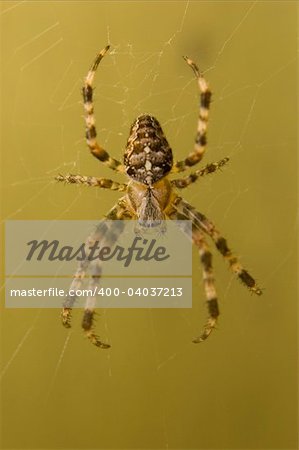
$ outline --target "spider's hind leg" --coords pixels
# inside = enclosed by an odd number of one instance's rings
[[[91,343],[100,348],[105,349],[109,348],[110,345],[102,342],[99,337],[95,334],[94,329],[94,323],[95,307],[96,297],[94,293],[87,298],[82,322],[82,327],[87,338],[89,339]],[[87,289],[95,293],[98,288],[99,286],[101,275],[101,265],[94,262],[92,270],[93,274],[92,275]]]
[[[198,343],[204,341],[210,335],[212,331],[216,326],[219,313],[218,301],[216,292],[215,283],[212,266],[212,255],[205,240],[202,232],[194,227],[193,232],[193,240],[194,244],[198,247],[200,258],[201,263],[203,268],[203,279],[205,292],[206,294],[208,310],[209,317],[204,327],[203,333],[199,336],[193,339],[193,343]]]
[[[262,290],[258,286],[254,279],[242,265],[236,255],[233,254],[229,248],[225,239],[216,228],[212,221],[211,221],[201,213],[194,208],[186,201],[178,197],[175,202],[175,208],[185,216],[186,216],[200,229],[212,238],[217,249],[228,262],[231,270],[236,274],[241,282],[248,287],[250,291],[258,295],[262,295]]]
[[[193,339],[193,343],[199,343],[207,339],[216,326],[219,314],[218,300],[215,286],[215,282],[212,265],[212,256],[202,231],[192,222],[192,235],[190,232],[189,228],[181,224],[179,226],[182,230],[192,241],[196,245],[198,249],[203,272],[203,281],[208,310],[208,318],[201,334]],[[169,219],[181,221],[190,220],[191,218],[173,209],[169,211]]]
[[[202,265],[203,275],[203,279],[204,287],[206,295],[209,316],[203,331],[201,335],[193,339],[193,342],[196,344],[205,340],[209,337],[211,333],[216,326],[219,314],[218,300],[215,285],[215,281],[213,273],[212,262],[212,255],[206,242],[203,233],[195,227],[193,227],[192,238],[193,242],[198,248],[200,259]]]
[[[93,330],[93,326],[95,310],[96,293],[100,282],[102,267],[101,260],[95,260],[91,261],[87,258],[80,261],[69,290],[75,295],[69,295],[64,303],[61,315],[63,324],[66,328],[70,328],[71,324],[71,319],[72,309],[77,299],[76,290],[82,290],[82,286],[88,270],[91,274],[90,281],[88,288],[92,293],[87,299],[82,323],[82,327],[87,338],[95,345],[101,348],[109,348],[109,345],[102,342]],[[102,220],[96,228],[87,239],[84,249],[87,256],[91,247],[97,242],[105,246],[110,246],[115,243],[124,228],[124,224],[123,219],[130,218],[125,200],[123,196],[118,202],[110,211],[107,215],[106,219]]]
[[[93,177],[91,176],[84,176],[77,174],[78,175],[70,174],[65,175],[59,175],[55,177],[56,181],[64,182],[67,184],[76,184],[89,186],[94,187],[98,187],[117,191],[122,192],[126,191],[127,187],[127,184],[118,183],[110,179]]]
[[[102,261],[98,259],[91,262],[90,267],[90,271],[91,277],[89,281],[87,289],[90,293],[88,296],[86,301],[82,323],[82,327],[86,336],[92,344],[103,349],[107,349],[111,345],[103,343],[94,331],[94,320],[96,299],[97,293],[100,283],[102,271]],[[110,226],[107,228],[102,245],[110,248],[117,240],[120,235],[123,231],[125,226],[123,221],[109,221]],[[114,210],[113,214],[115,214],[117,210]],[[123,218],[119,215],[118,219]],[[120,210],[117,211],[120,213]]]
[[[79,262],[76,272],[73,277],[71,285],[69,289],[69,293],[63,305],[63,308],[61,313],[62,323],[66,328],[71,328],[71,322],[72,310],[75,303],[78,298],[75,291],[80,291],[82,287],[86,274],[91,262],[87,257]],[[101,242],[104,240],[105,234],[107,231],[106,220],[102,220],[95,230],[90,234],[86,240],[84,247],[84,253],[88,255],[90,248],[97,242]]]

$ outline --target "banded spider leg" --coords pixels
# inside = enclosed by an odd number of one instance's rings
[[[173,208],[168,212],[168,216],[173,220],[191,220],[192,224],[192,241],[198,247],[201,263],[203,267],[203,273],[204,285],[208,307],[208,319],[203,332],[200,336],[195,338],[192,342],[197,343],[201,342],[207,338],[215,327],[219,314],[219,310],[212,265],[212,255],[206,242],[204,234],[208,235],[213,241],[217,249],[228,262],[231,270],[236,274],[243,284],[249,288],[249,290],[257,295],[261,295],[262,291],[257,285],[254,279],[249,273],[241,264],[236,256],[230,250],[225,239],[216,228],[214,224],[201,213],[194,208],[187,202],[178,196],[173,202]]]
[[[116,205],[107,215],[106,219],[102,220],[87,239],[85,245],[85,253],[88,254],[88,250],[92,247],[95,242],[99,242],[104,246],[109,246],[113,245],[124,230],[124,223],[122,219],[129,218],[128,213],[123,204],[122,198]],[[75,292],[80,289],[87,274],[89,272],[90,276],[88,286],[88,290],[94,292],[99,285],[102,272],[102,263],[99,259],[91,261],[85,259],[79,262],[78,267],[70,287],[70,291]],[[103,343],[93,330],[93,325],[94,319],[96,298],[91,294],[86,300],[84,313],[82,323],[82,327],[87,338],[95,345],[103,349],[109,348],[110,345]],[[71,317],[72,309],[78,297],[75,295],[69,295],[64,302],[62,313],[61,313],[63,325],[68,328],[71,326]]]

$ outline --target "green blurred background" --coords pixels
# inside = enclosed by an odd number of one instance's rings
[[[81,311],[75,310],[71,332],[62,328],[58,310],[9,310],[4,308],[4,295],[2,290],[1,331],[1,448],[143,449],[293,449],[297,448],[297,369],[296,152],[296,107],[297,97],[296,56],[297,2],[183,2],[87,2],[6,1],[1,3],[1,83],[2,219],[99,219],[120,196],[112,192],[53,183],[56,173],[77,173],[121,179],[91,157],[84,141],[84,127],[81,93],[82,82],[96,53],[110,41],[112,48],[96,75],[96,117],[100,142],[117,158],[121,158],[131,123],[138,114],[145,112],[155,115],[161,123],[177,158],[182,158],[192,149],[197,119],[197,86],[191,71],[181,57],[186,54],[197,61],[209,81],[214,94],[205,163],[230,156],[229,166],[219,173],[202,180],[184,192],[185,198],[215,222],[244,263],[265,289],[262,297],[251,296],[230,274],[220,256],[215,254],[215,268],[221,313],[218,330],[203,345],[193,345],[191,339],[201,328],[206,317],[200,267],[196,250],[193,256],[193,308],[188,310],[109,310],[99,313],[97,328],[103,338],[112,344],[111,350],[100,351],[84,339],[80,329]]]

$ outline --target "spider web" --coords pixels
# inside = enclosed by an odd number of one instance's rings
[[[295,374],[296,332],[294,294],[296,287],[296,217],[295,213],[296,153],[295,113],[296,86],[295,3],[235,2],[19,2],[1,3],[2,109],[2,183],[4,220],[79,219],[100,219],[119,197],[117,193],[59,185],[52,180],[57,174],[76,173],[123,180],[89,156],[84,139],[84,123],[80,89],[88,68],[96,53],[109,42],[112,48],[99,67],[95,82],[95,112],[99,142],[120,160],[131,124],[137,115],[147,112],[158,117],[177,159],[182,159],[192,150],[198,115],[197,86],[192,73],[181,57],[186,54],[196,60],[211,86],[213,97],[208,133],[208,146],[203,164],[229,156],[231,161],[222,172],[206,178],[182,193],[186,199],[214,221],[250,271],[257,275],[266,293],[262,300],[251,298],[225,269],[223,261],[215,254],[214,263],[221,313],[220,329],[201,347],[190,344],[191,339],[202,327],[206,315],[198,256],[194,250],[193,309],[189,310],[102,311],[96,325],[101,336],[113,344],[112,350],[99,353],[85,342],[80,333],[80,310],[74,314],[72,331],[67,332],[59,325],[59,311],[3,310],[1,367],[0,375],[3,408],[23,400],[28,418],[20,413],[15,424],[13,406],[7,409],[2,431],[4,448],[59,448],[277,448],[294,448],[296,427],[292,420],[280,422],[281,435],[274,431],[282,410],[287,418],[295,416]],[[274,352],[268,351],[278,333],[280,337]],[[16,426],[24,440],[10,436]],[[42,431],[34,435],[31,419]],[[250,419],[253,430],[250,437],[246,427]],[[240,380],[244,377],[248,390],[246,395]],[[100,441],[96,430],[98,423],[102,423]],[[258,417],[252,424],[253,411]],[[277,401],[270,402],[275,392]]]

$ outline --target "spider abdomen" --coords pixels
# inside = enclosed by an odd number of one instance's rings
[[[128,176],[135,180],[148,186],[151,186],[164,177],[170,172],[173,162],[172,151],[157,119],[149,115],[140,115],[134,122],[131,128],[130,134],[124,156],[124,163]]]

